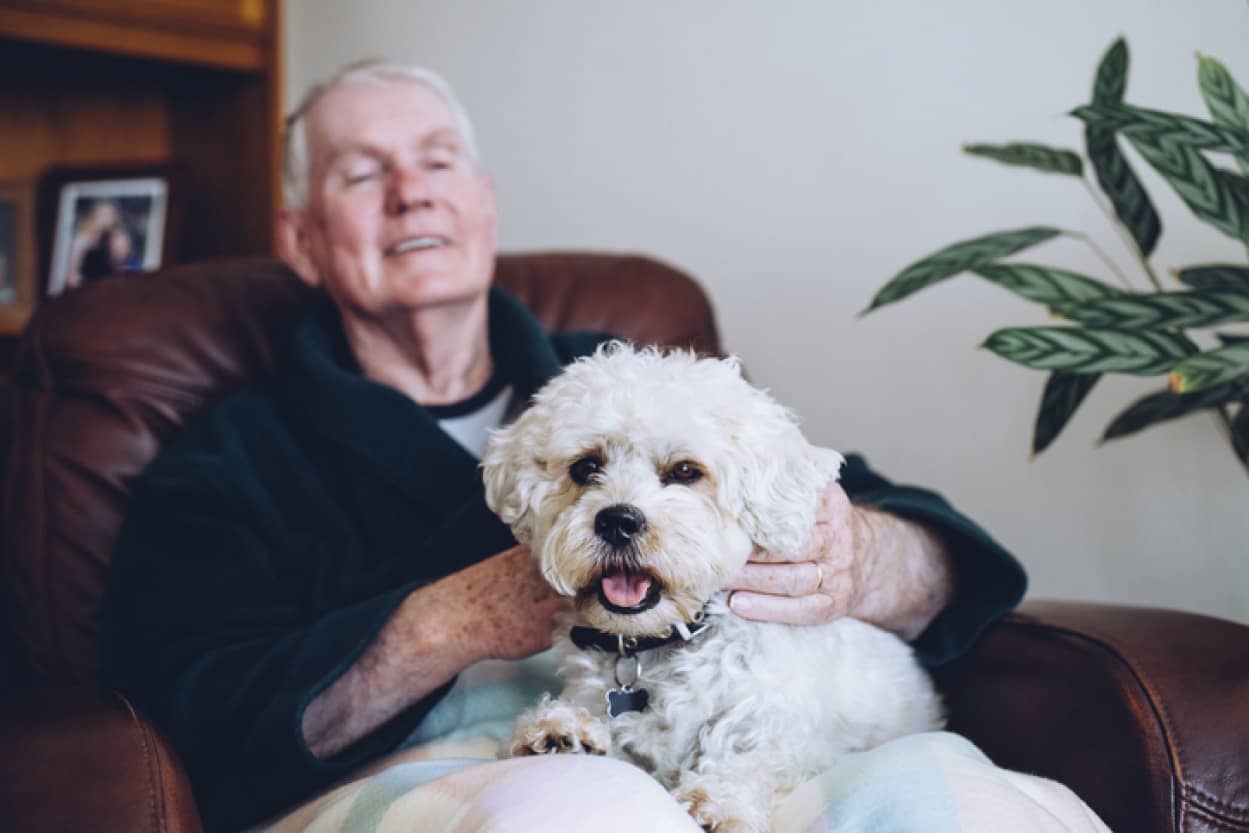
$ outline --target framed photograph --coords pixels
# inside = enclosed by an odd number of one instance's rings
[[[40,189],[40,212],[47,227],[43,237],[50,240],[42,296],[53,296],[108,275],[156,269],[170,261],[169,245],[173,222],[171,169],[163,166],[134,166],[127,168],[57,169],[45,174]]]
[[[0,335],[10,335],[18,331],[24,324],[35,297],[35,237],[33,191],[30,183],[18,181],[0,181]]]

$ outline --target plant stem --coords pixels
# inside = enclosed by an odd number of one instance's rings
[[[1149,281],[1158,292],[1162,292],[1163,288],[1156,274],[1136,242],[1122,222],[1106,205],[1085,177],[1081,177],[1081,180],[1094,203],[1098,206],[1116,230],[1125,246],[1141,265]]]
[[[1162,284],[1150,265],[1148,261],[1143,254],[1137,254],[1144,269],[1156,291],[1160,292],[1164,291]]]
[[[1117,275],[1123,285],[1129,292],[1134,291],[1126,276],[1107,255],[1089,236],[1079,232],[1072,231],[1068,233],[1074,237],[1081,239],[1094,250],[1094,251],[1114,274]]]

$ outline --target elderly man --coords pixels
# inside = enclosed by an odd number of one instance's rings
[[[187,428],[144,473],[116,548],[107,618],[106,672],[164,727],[184,757],[209,831],[233,830],[272,817],[396,750],[456,724],[446,697],[458,675],[486,660],[520,660],[546,649],[560,602],[538,575],[530,556],[486,508],[477,465],[489,429],[509,420],[561,365],[592,350],[605,334],[546,334],[516,301],[492,286],[497,218],[491,181],[481,169],[470,122],[443,81],[423,70],[382,64],[350,68],[311,92],[288,122],[286,148],[287,207],[277,219],[283,257],[325,300],[296,331],[284,375],[226,398]],[[731,606],[741,616],[803,624],[851,614],[910,638],[926,663],[941,663],[963,651],[982,628],[1016,604],[1024,589],[1023,572],[1008,554],[931,492],[893,486],[852,456],[840,484],[829,488],[805,553],[760,554],[741,576]],[[478,809],[498,799],[497,785],[526,767],[542,767],[541,781],[577,819],[567,829],[609,828],[615,819],[686,830],[692,824],[669,797],[636,770],[610,760],[529,759],[437,770]],[[521,829],[526,807],[550,830],[560,816],[530,788],[508,792],[509,829]],[[603,777],[635,815],[603,799]]]

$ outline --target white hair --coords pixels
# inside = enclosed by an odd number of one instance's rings
[[[348,65],[326,80],[309,88],[298,105],[285,119],[282,140],[282,166],[283,196],[287,207],[297,209],[305,206],[308,196],[308,182],[310,174],[310,160],[308,155],[307,114],[323,96],[335,89],[346,86],[381,85],[403,82],[423,84],[442,98],[451,113],[465,149],[474,164],[479,165],[481,161],[473,127],[468,115],[448,83],[433,71],[418,66],[378,61],[366,61]]]

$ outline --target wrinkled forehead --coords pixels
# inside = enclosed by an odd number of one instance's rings
[[[411,148],[436,139],[463,143],[457,123],[449,105],[436,90],[417,79],[395,78],[342,84],[328,91],[318,99],[305,116],[309,150],[314,164],[353,148],[385,150]]]

